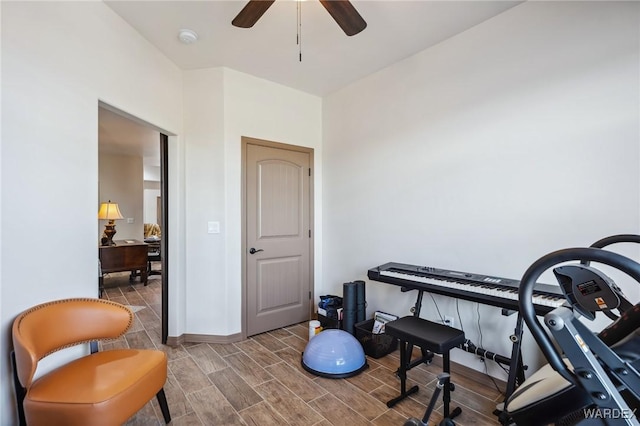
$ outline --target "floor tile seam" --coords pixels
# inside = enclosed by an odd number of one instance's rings
[[[177,375],[176,374],[173,370],[171,370],[181,390],[186,396],[188,394],[187,393],[180,382]],[[208,375],[203,372],[204,375],[212,387],[215,384],[209,379]],[[203,389],[205,389],[210,386],[206,386],[199,389],[194,390],[190,393],[201,391]],[[167,367],[170,369],[170,366]],[[197,365],[196,363],[196,367],[198,367]]]
[[[155,350],[159,350],[155,343],[151,338],[146,329],[141,329],[143,330],[137,330],[133,332],[136,333],[144,332],[147,337],[153,346],[153,347]],[[152,349],[150,348],[133,348],[136,349]],[[129,345],[130,348],[131,346],[128,341],[127,342]]]
[[[289,345],[278,337],[268,332],[269,335],[280,343],[288,347]],[[272,349],[267,347],[263,344],[256,340],[255,339],[256,342],[270,352],[273,353],[277,351],[285,348],[276,349]]]
[[[236,354],[238,352],[229,353],[225,355],[224,355],[216,350],[214,347],[212,347],[210,343],[207,343],[208,346],[219,356],[224,359],[225,357]],[[230,343],[230,345],[233,345],[233,343]],[[235,344],[234,347],[236,347]],[[238,350],[239,352],[239,349]]]
[[[357,390],[362,392],[365,396],[367,396],[372,399],[371,400],[375,402],[379,402],[385,405],[386,408],[386,403],[379,400],[374,396],[370,394],[370,391],[367,391],[363,389],[352,383],[345,380],[344,382],[348,384]],[[381,383],[376,389],[380,388],[382,385]]]
[[[386,383],[379,379],[375,376],[371,374],[370,374],[372,370],[371,371],[369,366],[369,368],[365,370],[362,374],[365,375],[376,383],[378,383],[377,387],[374,388],[370,391],[365,390],[354,384],[357,387],[363,391],[369,393],[373,390],[377,389]]]
[[[254,339],[252,341],[256,343],[262,350],[255,350],[258,351],[262,351],[266,353],[273,354],[277,350],[273,350],[267,347],[261,343]],[[286,343],[282,342],[282,343],[286,345]]]
[[[323,419],[327,421],[329,424],[334,425],[330,420],[330,419],[323,415],[323,413],[315,409],[311,404],[313,402],[318,400],[318,399],[327,395],[336,399],[338,403],[344,405],[349,410],[353,411],[357,415],[359,416],[367,422],[370,423],[367,419],[355,410],[348,405],[344,403],[341,399],[327,391],[326,393],[315,398],[306,403],[308,406],[313,409],[321,415]],[[319,405],[319,402],[316,402],[316,405]],[[321,423],[323,422],[318,422]]]
[[[264,399],[252,386],[251,386],[243,380],[247,386],[257,394],[261,399],[261,400],[255,403],[249,405],[243,409],[241,410],[236,409],[229,399],[225,394],[222,389],[215,384],[216,383],[209,379],[212,383],[214,388],[222,395],[227,402],[238,414],[243,410],[247,408],[249,408],[265,400]]]
[[[402,417],[403,417],[407,418],[405,413],[404,413],[397,409],[397,405],[393,407],[388,410],[394,412],[397,414]],[[426,410],[426,405],[421,411],[409,417],[413,417],[417,418],[422,419]],[[434,407],[434,412],[437,411],[437,407]],[[457,425],[460,426],[462,425]]]
[[[504,384],[504,390],[500,390],[499,383],[493,381],[494,378],[487,373],[484,373],[486,377],[490,383],[482,383],[472,378],[470,379],[482,387],[488,387],[500,393],[496,398],[492,399],[492,401],[496,401],[501,402],[505,397],[507,383]],[[490,399],[487,396],[481,395],[488,399]],[[502,400],[498,401],[499,397]],[[466,387],[464,389],[470,389]],[[473,391],[476,393],[478,392]]]
[[[361,389],[361,390],[374,398],[376,397],[372,395],[372,393],[383,388],[386,384],[381,382],[381,384],[374,388],[368,391],[366,391],[363,389]],[[384,401],[383,403],[385,403]]]
[[[374,424],[376,420],[377,420],[384,416],[390,412],[394,412],[394,410],[390,408],[387,408],[384,412],[375,418],[370,421],[371,424]],[[401,414],[400,414],[401,416],[403,415]],[[421,420],[421,417],[420,418]]]
[[[296,397],[300,400],[306,405],[313,409],[308,403],[313,400],[313,399],[307,402],[302,398],[295,392],[284,383],[275,376],[272,373],[273,379],[271,379],[279,383],[282,387],[286,389],[290,392]],[[323,396],[329,393],[326,389],[318,385],[318,386],[323,392],[322,394],[317,396],[315,399],[321,396]],[[311,381],[314,383],[316,382]]]
[[[418,399],[418,395],[417,394],[409,395],[408,398],[420,405],[421,405],[425,410],[429,402],[429,398],[431,398],[432,393],[428,393],[426,404],[423,400],[424,399],[422,395],[420,395],[421,399]],[[439,401],[441,405],[443,405],[442,400],[440,397]],[[399,389],[398,391],[398,395],[400,393]]]
[[[273,379],[263,383],[268,383],[269,381],[273,381],[279,383],[282,387],[286,389],[290,392],[308,408],[316,413],[323,419],[328,420],[320,413],[306,401],[294,392],[283,383],[274,376],[273,375]],[[254,389],[255,392],[258,393],[265,402],[269,403],[276,412],[279,412],[279,410],[276,410],[268,401],[258,390]],[[327,395],[326,391],[323,395]]]
[[[248,353],[240,348],[239,348],[241,352],[245,355],[260,368],[268,375],[272,377],[274,376],[266,370],[263,366]],[[266,382],[262,382],[257,384],[256,385],[256,386],[264,383]],[[237,373],[242,377],[239,372]],[[280,359],[279,357],[276,358]],[[267,381],[270,380],[269,378]],[[270,364],[273,365],[275,364]]]
[[[209,371],[205,370],[203,366],[200,366],[199,362],[195,359],[192,356],[192,358],[196,364],[204,374],[208,376],[209,375],[218,371],[220,371],[229,366],[227,364],[227,367],[222,367],[224,368]]]
[[[372,423],[367,418],[346,403],[340,398],[339,397],[328,392],[329,394],[335,398],[338,402],[346,407],[360,417],[367,423]],[[329,418],[326,420],[330,422]]]
[[[191,410],[193,411],[189,411],[177,417],[173,418],[173,415],[172,418],[172,422],[170,423],[175,423],[173,422],[182,418],[186,418],[188,416],[192,414],[196,416],[202,425],[204,425],[203,421],[200,418],[195,410]]]
[[[263,402],[270,407],[273,411],[275,413],[283,420],[285,425],[290,425],[292,424],[286,420],[280,413],[277,409],[272,406],[269,402],[263,399],[261,402]],[[239,411],[237,411],[240,416],[244,422],[244,418],[243,418],[241,413],[248,410],[258,404],[254,404],[254,405],[245,408]],[[292,425],[293,426],[299,426],[297,425]]]
[[[248,356],[251,357],[251,353],[254,352],[272,353],[272,351],[270,351],[265,348],[257,342],[254,340],[249,339],[241,342],[236,342],[240,344],[235,346],[237,347]],[[249,340],[253,342],[263,348],[264,348],[264,352],[258,349],[252,349],[250,348],[246,350],[242,348],[242,343],[249,341]]]
[[[162,414],[156,398],[152,398],[149,402],[151,405],[152,410],[159,425],[161,424],[160,421]],[[156,405],[158,405],[158,408],[156,408]],[[155,404],[154,402],[155,400]]]
[[[450,406],[450,410],[454,408],[458,405],[461,405],[462,413],[470,411],[474,414],[475,418],[479,417],[486,420],[491,423],[496,424],[494,425],[499,425],[499,422],[497,418],[491,418],[480,412],[468,406],[463,403],[457,401],[451,400]],[[443,409],[443,404],[439,407]]]
[[[278,365],[280,364],[284,364],[290,367],[295,371],[303,376],[304,378],[313,382],[313,378],[310,378],[305,375],[298,370],[297,366],[290,363],[287,360],[281,359],[281,361],[275,364],[270,365],[269,367],[273,367]],[[267,372],[271,374],[268,370]]]
[[[352,392],[355,390],[361,391],[365,396],[370,398],[371,400],[367,401],[365,397],[366,404],[373,404],[373,406],[377,406],[379,402],[385,407],[383,412],[386,412],[388,409],[385,402],[381,401],[374,396],[365,391],[361,389],[355,385],[345,380],[343,383],[353,387]],[[353,408],[339,397],[335,395],[333,395],[351,409],[359,414],[361,414]],[[326,391],[326,393],[331,393],[329,390],[318,384],[320,387]],[[370,422],[374,421],[367,419],[364,415],[360,415]],[[342,380],[344,379],[339,379]]]
[[[426,383],[422,382],[410,377],[410,372],[407,372],[407,380],[413,382],[413,383],[421,388],[426,389],[430,389],[433,391],[436,387],[437,381],[437,377]],[[451,382],[457,387],[463,387],[465,390],[466,388],[454,382]]]
[[[259,359],[255,358],[250,354],[245,352],[246,355],[253,360],[253,361],[264,369],[266,368],[261,366],[264,365],[261,363]],[[266,367],[278,364],[280,362],[281,358],[274,354],[270,352],[269,354],[270,354],[276,357],[277,359],[277,361],[271,364],[264,364]]]
[[[236,373],[241,381],[250,389],[263,399],[259,392],[256,391],[255,386],[254,386],[250,384],[231,367],[233,366],[229,366],[226,368],[229,368]],[[213,372],[206,376],[209,378],[209,379],[214,385],[225,397],[230,404],[232,402],[228,400],[228,399],[224,393],[209,376],[215,373],[217,373]],[[232,384],[236,390],[237,388],[233,382]],[[223,370],[219,370],[216,372],[222,371]],[[256,404],[252,404],[250,405],[254,405]]]
[[[274,364],[267,366],[270,367],[274,367],[280,365],[278,364],[283,364],[283,363],[287,365],[291,365],[284,360],[285,359],[280,358],[279,357],[280,361]]]
[[[242,417],[232,404],[228,400],[215,384],[211,385],[219,392],[220,392],[223,397],[228,405],[234,412],[245,426],[247,424]],[[203,390],[208,388],[202,388],[204,389],[197,390],[189,393],[183,392],[189,403],[193,408],[193,405],[190,396],[195,393]],[[207,425],[198,412],[198,410],[194,409],[194,412],[202,424]]]
[[[169,359],[169,357],[167,354],[168,360],[168,361],[172,361],[179,360],[185,357],[188,357],[189,355],[185,349],[180,345],[180,352],[182,352],[184,354],[176,358]],[[178,349],[168,346],[169,348],[174,349],[177,351],[178,351]],[[168,345],[164,345],[162,346],[166,346]],[[167,353],[166,351],[165,353]]]
[[[253,388],[266,382],[267,381],[272,380],[270,379],[269,379],[263,382],[257,383],[253,385],[248,382],[247,381],[242,373],[235,367],[231,364],[229,364],[229,368],[233,369],[234,372],[247,383],[247,385]],[[263,369],[267,375],[269,375],[273,379],[273,375],[267,371],[263,368]],[[256,361],[251,360],[254,362]],[[261,368],[260,366],[258,365]]]
[[[457,388],[459,387],[470,393],[474,394],[474,395],[490,402],[497,402],[493,399],[489,398],[488,397],[473,390],[468,387],[459,384],[452,380],[452,382],[455,386]],[[452,392],[452,396],[456,395]],[[489,387],[488,384],[487,387]]]
[[[207,373],[194,356],[185,348],[184,349],[184,350],[187,355],[193,362],[200,371],[206,376],[207,376],[207,378],[211,383],[211,381],[208,377],[209,374],[214,372],[216,371],[214,371]],[[201,344],[198,344],[194,346],[198,346]]]

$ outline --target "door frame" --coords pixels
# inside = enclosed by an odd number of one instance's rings
[[[101,100],[98,100],[98,109],[103,108],[121,116],[124,118],[159,132],[158,148],[160,153],[160,170],[161,178],[160,187],[161,193],[162,223],[160,224],[162,233],[161,244],[161,266],[162,270],[161,279],[161,343],[166,345],[168,337],[169,307],[169,285],[168,272],[169,256],[168,249],[169,211],[168,207],[169,191],[169,136],[176,136],[176,135],[161,128],[136,116],[111,105]]]
[[[161,209],[161,222],[160,226],[162,231],[160,245],[161,243],[161,268],[162,272],[161,277],[161,343],[166,345],[168,337],[169,299],[169,279],[168,281],[169,272],[168,263],[169,253],[168,249],[169,245],[169,219],[168,215],[169,197],[169,157],[168,153],[169,147],[169,138],[167,134],[160,132],[160,157],[161,169],[160,167],[161,189],[160,201]]]
[[[247,168],[247,151],[248,145],[253,145],[281,149],[309,154],[310,173],[309,184],[309,226],[311,233],[309,240],[309,278],[310,288],[309,319],[311,319],[314,312],[313,300],[315,300],[314,266],[315,248],[314,196],[314,149],[312,148],[265,140],[250,137],[242,136],[241,141],[241,245],[242,254],[241,255],[241,333],[242,339],[247,339],[247,249],[246,241],[247,233],[247,184],[246,180]]]

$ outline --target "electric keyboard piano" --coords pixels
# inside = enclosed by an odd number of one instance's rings
[[[518,295],[519,281],[510,279],[482,275],[392,262],[368,269],[368,279],[402,287],[402,291],[417,290],[418,296],[412,311],[414,316],[420,316],[423,292],[433,293],[503,308],[503,314],[518,312],[514,333],[509,337],[512,343],[512,355],[508,358],[471,345],[461,345],[461,349],[485,356],[497,362],[510,365],[505,393],[505,401],[512,394],[516,387],[525,380],[521,349],[523,329],[523,320],[518,308]],[[537,284],[534,290],[533,301],[536,314],[543,315],[564,304],[565,299],[559,286]],[[409,361],[409,369],[423,361],[418,360],[413,362]]]
[[[516,280],[448,270],[391,262],[368,270],[368,279],[395,285],[411,290],[422,290],[427,292],[499,307],[514,311],[518,311],[518,295],[519,281]],[[543,315],[562,305],[565,299],[559,286],[537,284],[534,290],[533,302],[537,315]]]

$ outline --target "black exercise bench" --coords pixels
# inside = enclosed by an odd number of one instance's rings
[[[441,354],[443,359],[443,373],[450,373],[450,350],[464,343],[465,336],[463,331],[414,316],[408,316],[389,322],[385,326],[385,334],[398,338],[400,342],[400,366],[397,372],[401,382],[400,395],[386,403],[389,408],[410,395],[418,391],[417,385],[408,390],[406,388],[407,371],[417,365],[430,362],[434,353]],[[453,418],[461,413],[459,406],[450,413],[449,406],[451,398],[450,393],[454,388],[454,384],[446,383],[443,390],[443,400],[444,404],[443,413],[445,418]],[[422,351],[422,358],[411,363],[411,352],[414,345],[419,346]]]

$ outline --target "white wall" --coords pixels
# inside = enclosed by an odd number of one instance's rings
[[[239,333],[241,328],[241,137],[246,136],[315,148],[316,168],[315,204],[317,213],[321,206],[321,149],[321,99],[265,80],[225,68],[185,71],[185,101],[186,177],[187,217],[186,222],[187,248],[186,333],[224,336]],[[207,221],[220,221],[221,234],[207,234]],[[320,253],[321,239],[316,238],[316,250]],[[319,273],[319,261],[316,261],[316,280]],[[322,229],[317,220],[316,229]]]
[[[530,264],[549,251],[574,246],[584,246],[613,233],[639,233],[639,4],[626,2],[526,2],[457,36],[379,72],[325,98],[323,108],[324,225],[323,282],[317,282],[316,294],[341,292],[343,282],[366,278],[366,269],[391,261],[402,262],[519,279]],[[459,307],[466,336],[494,351],[508,356],[515,317],[501,317],[498,309],[460,301]],[[407,316],[415,295],[401,294],[399,288],[371,281],[367,285],[368,314],[377,309]],[[459,323],[455,300],[436,296],[441,313],[453,316]],[[452,357],[481,371],[485,367],[470,355],[456,350]],[[535,365],[538,361],[535,343],[525,341],[525,362]],[[431,297],[424,297],[422,317],[437,319]],[[627,294],[637,302],[640,291],[629,283]],[[482,337],[476,323],[480,314]]]
[[[144,204],[143,208],[144,212],[144,223],[157,223],[158,221],[157,197],[161,196],[160,184],[161,176],[161,171],[159,166],[155,166],[143,165],[143,175],[144,181],[143,185],[144,189]]]
[[[12,391],[8,362],[11,322],[20,311],[38,303],[59,298],[97,296],[97,269],[96,216],[98,201],[98,99],[179,135],[182,127],[181,71],[101,2],[2,2],[2,136],[1,157],[2,251],[0,279],[0,384],[0,424],[14,424]],[[172,164],[172,172],[179,174],[181,169],[178,164]]]
[[[152,166],[145,164],[143,166],[143,177],[144,181],[155,182],[160,182],[161,178],[161,170],[160,166]]]
[[[225,278],[226,265],[225,260],[225,192],[226,184],[224,178],[225,165],[223,131],[224,123],[223,100],[224,94],[222,69],[204,69],[184,72],[185,126],[185,139],[187,143],[185,154],[185,193],[186,201],[185,233],[188,244],[185,253],[186,259],[185,332],[196,334],[224,335],[231,334],[226,327],[227,315],[234,315],[227,309],[228,305],[224,302],[227,289]],[[220,221],[221,234],[207,234],[207,221]],[[231,311],[239,309],[237,305]]]
[[[123,219],[116,221],[116,231],[115,240],[132,239],[143,240],[143,227],[144,205],[143,200],[144,196],[143,187],[143,170],[142,157],[120,155],[101,153],[99,157],[99,203],[111,201],[118,204]],[[101,239],[107,220],[99,220],[98,236],[97,241]],[[128,219],[132,219],[133,223],[129,223]]]
[[[152,223],[150,224],[158,223],[158,213],[157,202],[158,197],[161,197],[161,193],[159,189],[148,189],[144,188],[144,223]]]

